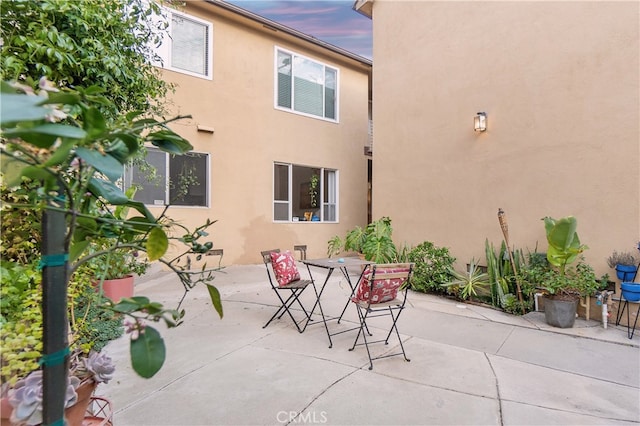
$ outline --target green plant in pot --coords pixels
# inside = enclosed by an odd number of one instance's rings
[[[113,250],[100,256],[93,258],[88,261],[88,265],[94,273],[94,282],[97,290],[110,299],[116,302],[125,297],[132,297],[134,293],[134,284],[135,276],[140,276],[144,274],[149,266],[147,260],[136,251]]]
[[[310,179],[309,190],[309,194],[310,204],[312,208],[316,208],[318,207],[318,203],[319,187],[318,189],[319,183],[319,176],[315,174],[313,174]]]
[[[543,217],[548,245],[546,258],[551,268],[539,275],[541,281],[536,285],[545,292],[545,316],[547,323],[555,327],[566,328],[572,327],[575,321],[577,307],[580,297],[592,294],[600,286],[592,269],[581,261],[575,268],[571,266],[588,247],[580,242],[577,232],[577,219],[571,215],[557,220],[550,217]]]
[[[367,260],[377,263],[387,263],[396,261],[397,257],[397,249],[392,239],[392,234],[391,219],[388,217],[383,217],[363,227],[357,226],[346,233],[344,241],[338,236],[334,236],[328,243],[328,256],[330,257],[343,251],[348,252],[356,252],[360,254]]]

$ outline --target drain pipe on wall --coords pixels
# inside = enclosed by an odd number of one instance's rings
[[[603,291],[597,293],[597,305],[602,305],[602,318],[603,328],[607,330],[608,318],[610,315],[608,312],[608,299],[611,294],[613,294],[613,291]]]
[[[544,295],[543,293],[538,292],[534,294],[534,308],[536,312],[540,312],[538,299]]]
[[[580,305],[585,308],[585,319],[588,321],[590,318],[590,296],[584,296],[586,297],[580,299]]]

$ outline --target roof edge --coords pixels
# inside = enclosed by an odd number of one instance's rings
[[[329,50],[336,53],[368,66],[372,66],[372,60],[339,47],[327,42],[325,42],[314,37],[274,21],[222,0],[205,0],[206,3],[212,4],[223,8],[227,10],[238,14],[269,27],[288,34]]]
[[[373,5],[373,0],[355,0],[352,8],[359,13],[369,18],[370,19],[372,19],[373,9],[372,11]]]

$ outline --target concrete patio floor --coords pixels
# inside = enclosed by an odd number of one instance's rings
[[[183,306],[187,312],[184,325],[168,330],[158,323],[167,347],[167,359],[161,371],[151,379],[138,378],[130,367],[128,336],[112,342],[106,349],[118,366],[114,378],[108,385],[100,385],[96,393],[112,400],[115,425],[283,425],[287,424],[372,425],[625,425],[640,424],[640,333],[628,340],[626,327],[610,325],[606,330],[599,322],[578,319],[573,329],[556,329],[545,324],[543,313],[529,313],[521,318],[478,305],[464,304],[435,296],[411,292],[398,325],[410,363],[400,356],[377,360],[371,372],[364,346],[350,351],[356,331],[334,336],[331,350],[321,321],[315,321],[300,335],[289,318],[274,321],[268,328],[261,328],[275,311],[277,300],[267,282],[264,264],[226,267],[214,281],[223,298],[224,318],[219,320],[203,285],[189,292]],[[143,278],[134,291],[173,308],[182,295],[182,287],[174,275],[162,272]],[[343,277],[333,274],[322,298],[325,314],[339,315],[350,289]],[[355,308],[350,305],[342,323],[329,322],[330,331],[351,328],[358,322]],[[392,337],[389,345],[374,345],[374,354],[392,350],[398,346]],[[374,335],[383,332],[372,321]],[[302,300],[312,303],[312,290]],[[322,270],[313,270],[314,277],[322,277]],[[299,265],[304,278],[307,269]]]

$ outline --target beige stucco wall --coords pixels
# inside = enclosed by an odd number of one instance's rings
[[[546,250],[546,240],[541,217],[577,216],[580,239],[591,248],[585,252],[587,261],[600,273],[612,273],[605,261],[612,250],[634,250],[634,243],[640,239],[639,28],[639,2],[483,2],[373,1],[374,54],[373,91],[374,145],[373,218],[387,215],[393,218],[395,241],[416,244],[426,240],[449,247],[462,265],[473,257],[484,260],[484,238],[499,245],[502,236],[497,217],[498,207],[507,212],[511,244],[517,248]],[[484,133],[473,132],[473,117],[478,110],[488,114],[488,130]]]
[[[170,216],[192,227],[202,223],[208,218],[219,221],[210,228],[214,248],[224,249],[223,265],[255,263],[261,262],[260,251],[275,248],[293,250],[294,244],[307,244],[309,257],[321,257],[325,255],[328,240],[335,234],[342,234],[348,228],[366,223],[367,160],[362,150],[367,141],[368,105],[368,72],[370,68],[297,39],[250,22],[201,2],[190,2],[183,11],[213,22],[213,80],[205,80],[170,71],[164,71],[165,79],[178,85],[172,100],[174,114],[189,114],[193,117],[171,127],[192,143],[195,151],[210,153],[211,178],[209,188],[210,208],[170,208]],[[274,106],[274,46],[283,47],[338,68],[340,72],[339,101],[339,124],[276,110]],[[340,224],[306,222],[282,224],[273,222],[273,161],[338,169],[340,182]],[[196,124],[215,128],[214,134],[197,132]]]

